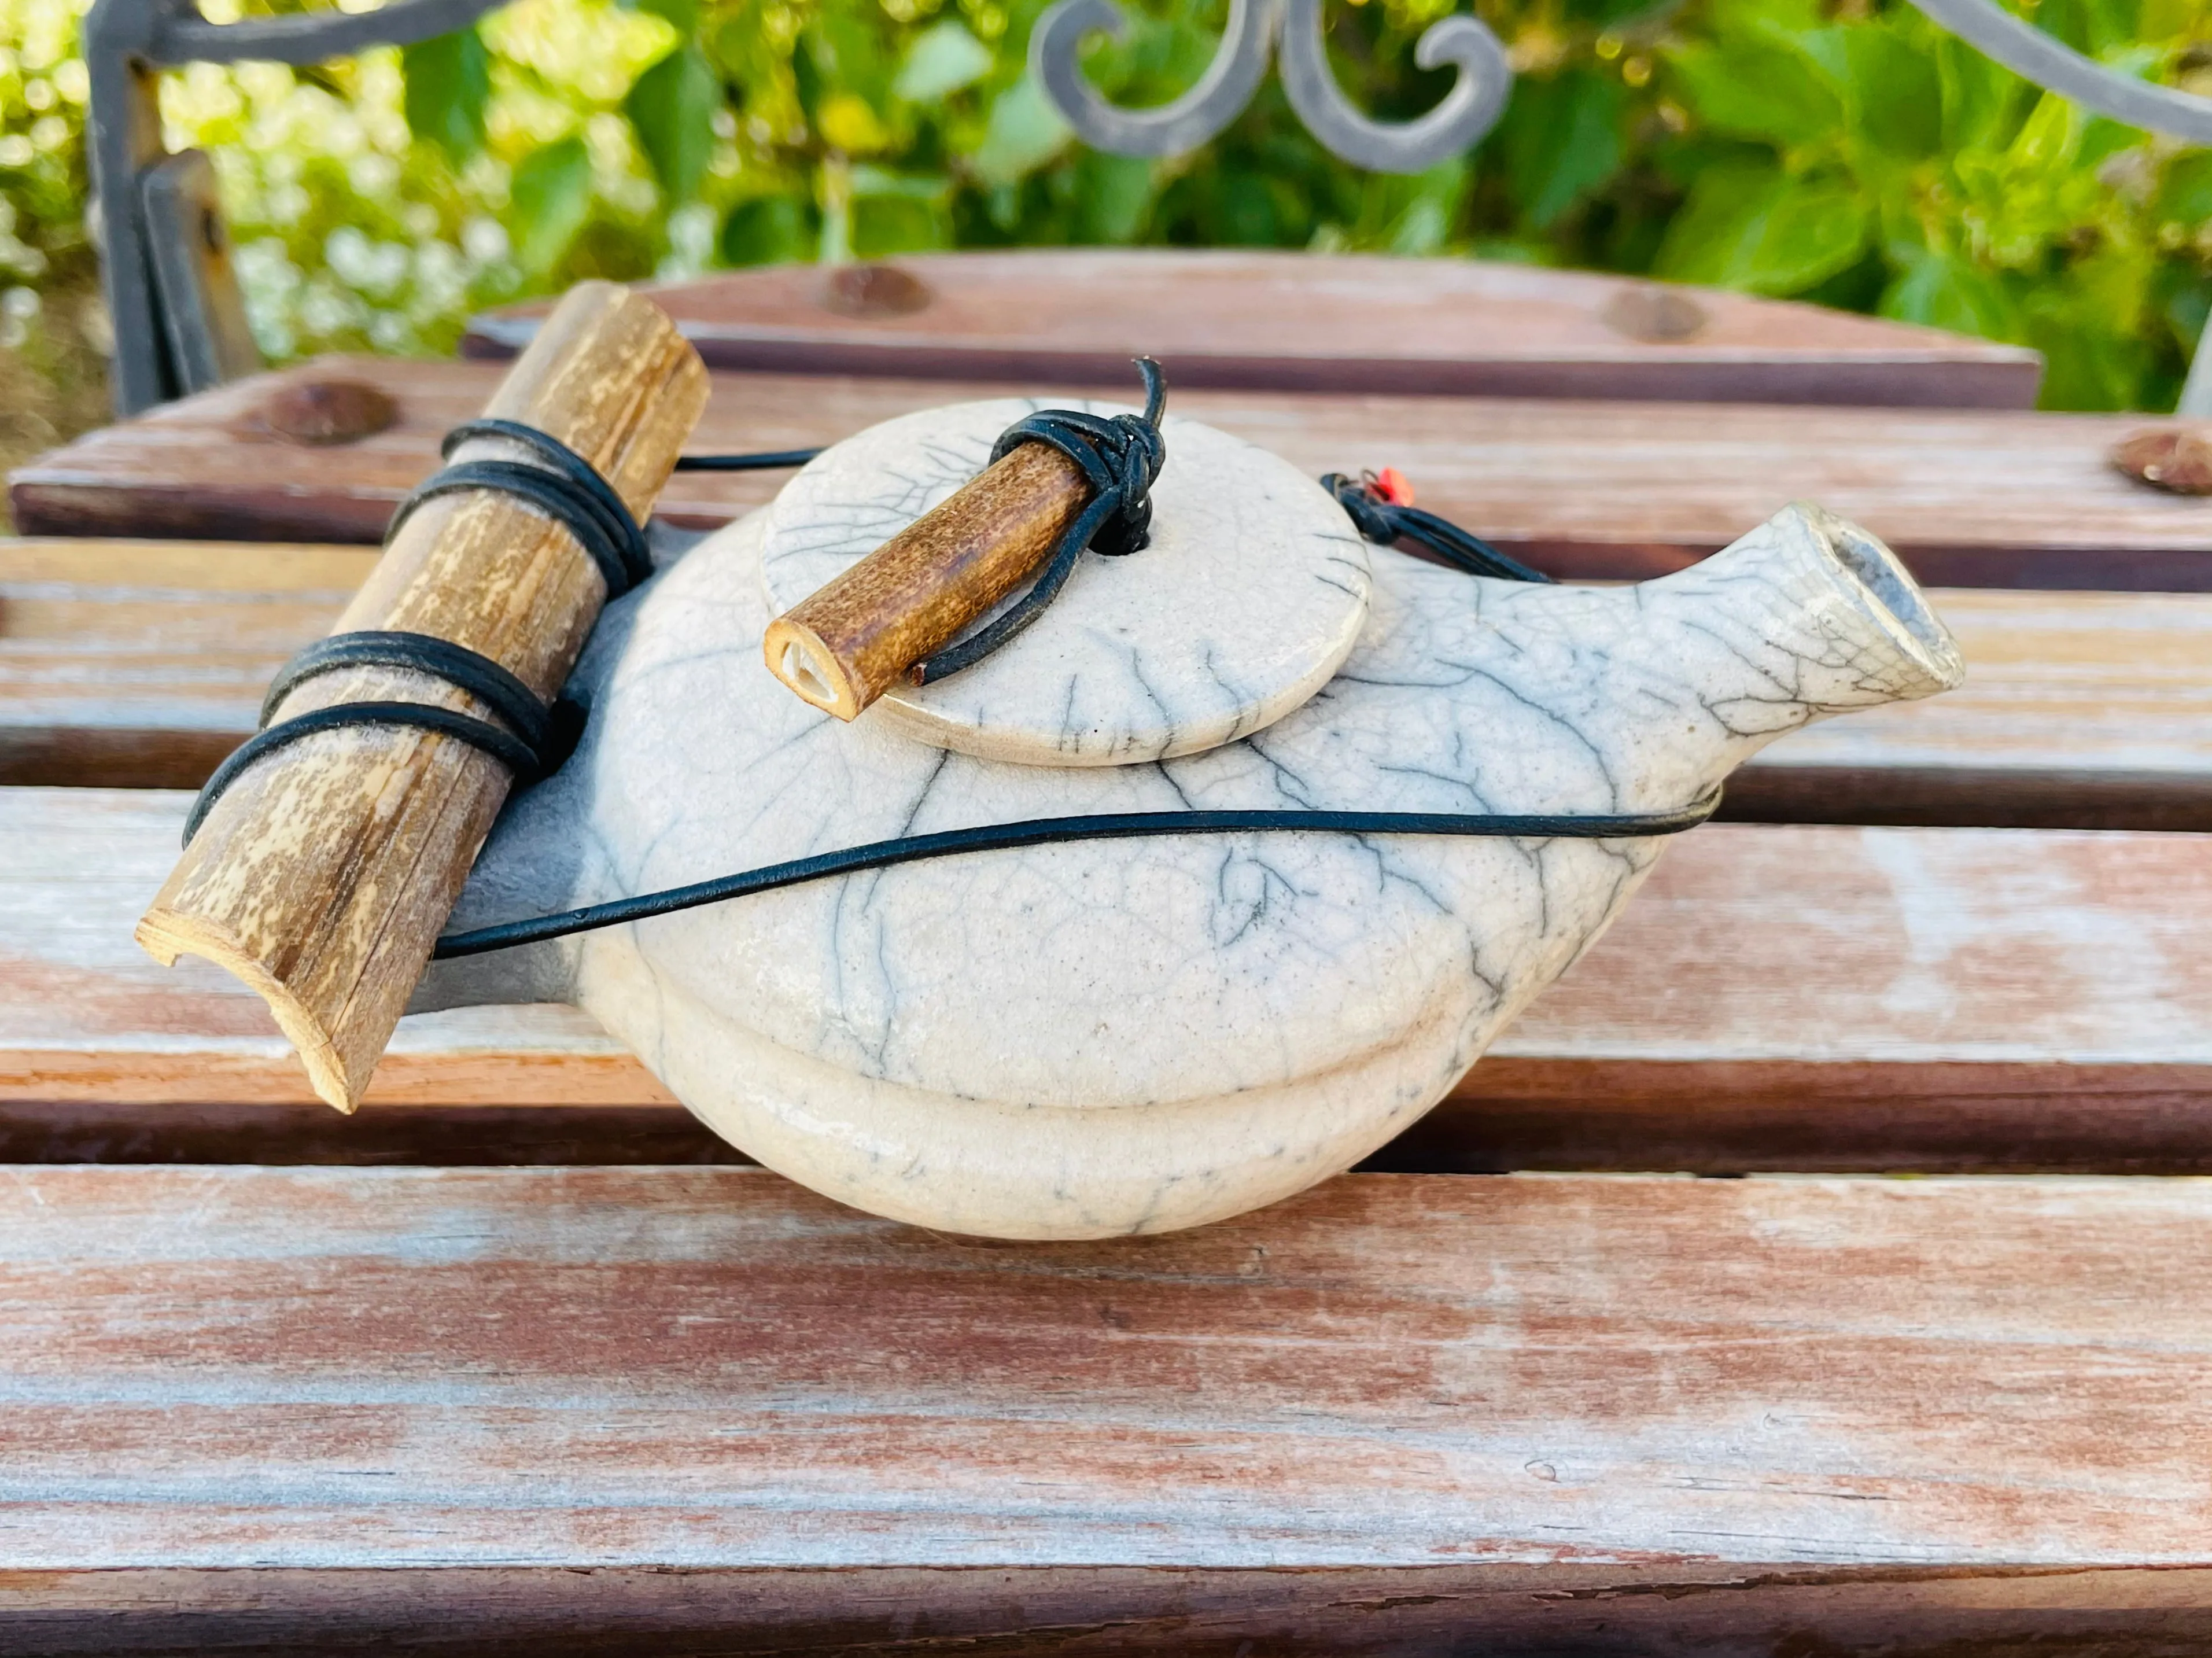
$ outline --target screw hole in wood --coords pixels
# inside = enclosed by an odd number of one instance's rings
[[[387,392],[366,382],[342,380],[314,380],[293,383],[275,392],[258,410],[259,423],[273,434],[286,440],[309,446],[334,446],[355,442],[390,428],[398,417],[398,404]]]

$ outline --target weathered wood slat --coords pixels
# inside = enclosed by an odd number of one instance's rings
[[[1414,1135],[1382,1154],[1389,1166],[1440,1169],[2212,1169],[2212,838],[2185,835],[1714,825],[1686,836],[1591,957],[1538,1003]],[[204,963],[159,969],[130,944],[129,925],[172,856],[184,798],[166,793],[0,791],[0,1151],[76,1157],[116,1136],[137,1107],[137,1155],[268,1157],[285,1130],[283,1107],[311,1100],[305,1078],[257,999]],[[638,1133],[685,1159],[718,1155],[678,1127],[668,1097],[638,1064],[578,1012],[533,1007],[475,1010],[404,1020],[365,1108],[420,1108],[428,1156],[499,1157],[503,1135],[519,1138],[518,1161],[544,1159],[532,1145],[564,1138],[581,1157]],[[599,1127],[458,1129],[450,1107],[593,1107]],[[362,1142],[358,1156],[384,1160],[403,1149],[389,1124]],[[300,1155],[345,1156],[340,1136],[316,1128]],[[626,1119],[615,1108],[655,1108],[662,1114]]]
[[[2187,1651],[2203,1644],[2212,1488],[2186,1450],[2209,1434],[2211,1189],[2194,1181],[1348,1176],[1278,1207],[1186,1234],[1096,1245],[982,1246],[874,1220],[750,1169],[404,1170],[12,1168],[0,1173],[1,1643],[11,1653],[362,1642],[410,1630],[449,1650],[641,1650],[580,1637],[688,1628],[680,1650],[921,1650],[989,1635],[988,1649],[1236,1651],[1237,1641],[1413,1652],[1513,1637],[1510,1650],[1547,1652]],[[410,1573],[360,1601],[343,1595],[380,1568]]]
[[[374,550],[353,547],[159,542],[0,541],[0,782],[196,788],[222,756],[252,731],[263,691],[287,657],[327,630],[376,560]]]
[[[1954,589],[1933,596],[1967,654],[1969,681],[1960,692],[1814,726],[1768,751],[1732,784],[1729,815],[1766,821],[2212,829],[2212,596],[2066,595]],[[228,749],[252,732],[263,689],[286,657],[328,629],[374,555],[353,548],[240,544],[0,540],[0,784],[195,787]]]
[[[1172,356],[1183,385],[1493,396],[2028,408],[2036,398],[2040,359],[2027,349],[1818,307],[1603,275],[1479,262],[1225,250],[1051,249],[908,256],[890,269],[791,266],[750,270],[649,288],[712,366],[733,369],[975,379],[994,376],[1121,386],[1133,355]],[[510,355],[532,331],[544,305],[514,307],[476,319],[463,345],[473,355]]]
[[[2121,477],[2106,453],[2141,417],[1711,404],[1689,416],[1674,405],[1193,391],[1175,393],[1172,408],[1249,437],[1313,472],[1397,465],[1416,482],[1422,502],[1562,575],[1633,578],[1674,568],[1717,550],[1793,498],[1815,499],[1884,536],[1927,582],[1968,586],[2212,590],[2212,501],[2166,495]],[[18,528],[38,534],[372,541],[404,491],[434,469],[439,436],[482,404],[497,366],[335,359],[230,385],[78,440],[10,475]],[[764,451],[826,443],[892,415],[945,401],[1011,391],[1049,395],[1049,386],[723,374],[694,440],[698,452]],[[368,380],[392,393],[401,412],[394,427],[348,446],[312,449],[271,437],[255,411],[283,389],[331,375]],[[707,528],[770,497],[778,474],[680,474],[662,499],[662,513],[678,524]]]

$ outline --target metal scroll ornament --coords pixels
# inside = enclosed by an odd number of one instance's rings
[[[1231,124],[1259,88],[1279,32],[1284,91],[1300,119],[1327,149],[1349,163],[1378,172],[1417,173],[1468,149],[1490,131],[1504,112],[1514,78],[1503,46],[1490,27],[1472,15],[1453,15],[1429,27],[1416,44],[1415,62],[1426,70],[1457,64],[1455,85],[1437,107],[1409,123],[1377,123],[1347,100],[1327,63],[1320,0],[1232,0],[1224,39],[1204,75],[1188,94],[1157,109],[1129,110],[1106,102],[1080,71],[1078,59],[1083,40],[1095,30],[1121,35],[1127,21],[1113,0],[1060,0],[1041,18],[1030,42],[1032,73],[1079,136],[1096,148],[1118,154],[1150,156],[1182,154],[1204,144]]]
[[[1030,68],[1048,97],[1085,142],[1109,153],[1146,156],[1178,155],[1200,147],[1220,133],[1245,107],[1265,76],[1270,51],[1279,44],[1281,79],[1288,100],[1307,128],[1332,154],[1353,165],[1377,172],[1416,173],[1473,146],[1493,127],[1504,110],[1514,77],[1504,48],[1490,27],[1471,15],[1455,15],[1430,26],[1416,44],[1415,62],[1425,70],[1456,64],[1459,72],[1450,93],[1429,112],[1407,123],[1376,122],[1351,105],[1327,63],[1321,0],[1232,0],[1224,40],[1200,80],[1183,96],[1156,108],[1132,110],[1107,102],[1082,73],[1078,60],[1083,42],[1094,30],[1120,36],[1127,20],[1114,0],[1060,0],[1040,20],[1030,42]],[[1913,0],[1925,15],[2004,66],[2051,91],[2124,123],[2212,145],[2212,100],[2119,75],[2057,41],[1990,0]]]

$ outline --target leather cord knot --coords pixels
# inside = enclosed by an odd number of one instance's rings
[[[1072,410],[1042,410],[1010,426],[998,439],[989,457],[993,465],[1026,442],[1041,442],[1065,455],[1080,468],[1093,493],[1081,513],[1063,533],[1028,593],[978,631],[917,664],[911,672],[916,683],[927,684],[963,671],[1002,647],[1036,621],[1063,587],[1086,548],[1107,556],[1127,556],[1148,545],[1152,518],[1151,489],[1165,464],[1166,448],[1159,426],[1166,391],[1159,365],[1149,357],[1136,360],[1147,392],[1144,413],[1101,416]]]
[[[1437,514],[1389,501],[1381,494],[1371,474],[1355,478],[1333,472],[1321,479],[1364,539],[1384,547],[1409,540],[1448,565],[1471,574],[1523,582],[1550,583],[1553,578],[1503,554],[1485,541]]]

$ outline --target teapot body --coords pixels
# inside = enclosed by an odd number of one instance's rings
[[[944,859],[823,881],[440,969],[422,1003],[572,999],[625,1041],[707,1124],[767,1165],[854,1206],[948,1231],[1020,1238],[1085,1238],[1196,1225],[1282,1198],[1360,1161],[1441,1099],[1517,1012],[1595,941],[1661,855],[1663,842],[1269,832],[1059,844]],[[1241,741],[1155,763],[1060,768],[986,760],[927,745],[867,718],[843,726],[795,700],[764,669],[760,518],[719,532],[610,616],[577,675],[593,718],[569,766],[512,805],[480,860],[454,921],[474,926],[910,834],[1041,817],[1200,808],[1605,814],[1670,811],[1698,799],[1766,741],[1822,714],[1942,689],[1960,677],[1956,649],[1899,566],[1872,538],[1814,510],[1794,508],[1698,567],[1635,588],[1541,587],[1492,581],[1379,553],[1366,624],[1339,672],[1303,706]]]

